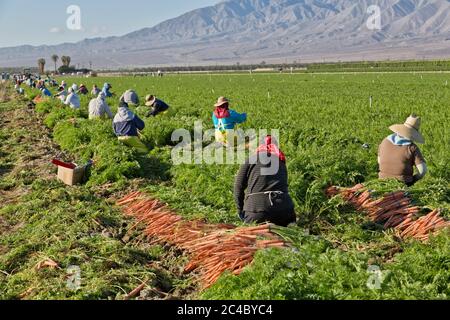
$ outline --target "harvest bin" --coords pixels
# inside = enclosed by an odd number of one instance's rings
[[[76,167],[75,169],[71,169],[60,166],[58,166],[58,179],[60,180],[67,185],[71,186],[79,184],[84,182],[84,180],[86,172],[86,166]]]
[[[58,166],[58,179],[67,185],[71,186],[85,182],[90,168],[93,164],[92,160],[85,165],[84,166],[80,166],[74,163],[68,163],[55,159],[52,162],[53,164]]]

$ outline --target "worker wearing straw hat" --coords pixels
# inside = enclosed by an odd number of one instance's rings
[[[145,100],[146,100],[145,104],[148,108],[149,107],[153,109],[145,116],[148,117],[156,117],[157,115],[166,113],[169,109],[170,108],[168,104],[154,96],[155,95],[147,95]]]
[[[427,172],[427,166],[424,158],[419,148],[415,143],[422,144],[426,141],[420,132],[421,118],[411,114],[404,124],[393,125],[390,128],[394,133],[385,139],[381,144],[379,148],[378,159],[380,170],[379,175],[380,179],[396,179],[403,182],[409,186],[413,185],[424,177]],[[418,173],[414,175],[414,167],[417,168]]]
[[[90,92],[89,91],[85,85],[84,84],[80,84],[80,86],[78,90],[78,94],[82,95],[86,95]]]
[[[247,114],[245,113],[241,114],[229,108],[229,100],[224,97],[220,97],[215,105],[214,104],[215,109],[212,116],[213,121],[216,131],[215,137],[217,142],[227,146],[228,144],[227,138],[230,134],[235,128],[237,124],[244,123],[247,119]]]

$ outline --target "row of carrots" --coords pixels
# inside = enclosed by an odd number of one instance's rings
[[[378,199],[374,199],[370,191],[361,183],[352,188],[341,188],[332,186],[326,190],[326,194],[330,197],[338,195],[342,196],[344,200],[353,205],[357,211],[365,212],[374,223],[383,224],[385,229],[395,229],[396,234],[399,238],[406,239],[411,238],[422,241],[428,241],[431,235],[435,235],[445,229],[450,227],[450,221],[445,220],[438,209],[424,216],[420,216],[421,208],[417,206],[413,205],[412,201],[404,191],[399,191],[390,193]]]
[[[137,219],[137,224],[145,224],[145,235],[155,243],[168,243],[189,252],[191,259],[184,271],[188,273],[198,270],[201,276],[202,287],[207,288],[214,284],[225,271],[236,275],[240,274],[246,266],[253,262],[255,253],[260,249],[288,247],[288,244],[271,231],[271,225],[266,224],[255,227],[244,227],[238,228],[234,225],[224,224],[209,224],[200,220],[187,221],[173,212],[163,203],[156,199],[152,199],[139,192],[133,192],[118,201],[118,205],[123,207],[124,213]]]

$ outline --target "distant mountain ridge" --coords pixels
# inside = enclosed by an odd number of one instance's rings
[[[48,59],[53,54],[70,55],[73,62],[87,65],[91,60],[97,68],[115,68],[132,66],[230,63],[257,63],[263,60],[268,62],[301,61],[387,59],[413,59],[450,57],[450,0],[258,0],[230,0],[208,7],[195,10],[152,27],[139,30],[120,37],[97,38],[53,46],[24,46],[9,48],[0,48],[0,66],[35,65],[38,58],[43,57]],[[381,10],[381,30],[368,30],[366,23],[370,16],[366,9],[372,5],[378,5]]]

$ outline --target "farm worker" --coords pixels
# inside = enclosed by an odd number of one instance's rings
[[[67,92],[64,87],[60,87],[59,90],[59,91],[56,95],[56,97],[60,99],[62,103],[66,103],[65,102],[67,96]]]
[[[38,80],[36,87],[37,89],[42,90],[44,87],[45,89],[45,86],[44,81],[40,80]]]
[[[163,101],[152,95],[147,95],[146,97],[146,101],[145,105],[152,108],[152,110],[145,116],[149,117],[151,116],[155,117],[159,114],[161,114],[167,112],[170,106]]]
[[[58,91],[62,91],[65,90],[66,86],[65,80],[64,82],[63,80],[60,86],[59,85]]]
[[[52,95],[52,94],[45,86],[41,86],[40,91],[41,89],[41,91],[44,96],[51,97]]]
[[[20,87],[20,85],[21,84],[17,83],[15,85],[15,90],[18,94],[23,95],[24,93],[24,89]]]
[[[85,95],[87,95],[89,92],[85,85],[83,84],[81,84],[78,90],[78,94]]]
[[[278,147],[274,138],[267,136],[264,143],[257,149],[257,153],[249,158],[241,168],[235,180],[234,194],[235,200],[240,218],[247,223],[259,223],[270,222],[282,226],[286,226],[297,221],[293,202],[289,194],[288,187],[288,174],[286,164],[286,157]]]
[[[129,105],[135,105],[135,106],[139,105],[139,98],[136,92],[132,90],[128,90],[121,96],[120,100],[122,100],[128,104]]]
[[[89,119],[105,118],[108,117],[113,120],[113,115],[105,99],[104,95],[101,91],[97,97],[92,99],[89,104]]]
[[[145,129],[145,123],[136,115],[128,108],[128,104],[122,100],[119,106],[118,111],[113,120],[113,128],[116,135],[121,142],[128,146],[136,149],[140,153],[144,154],[149,152],[149,151],[145,144],[138,138],[139,130]]]
[[[379,175],[380,179],[396,179],[403,182],[408,186],[412,186],[426,175],[428,170],[425,160],[419,148],[416,143],[422,144],[426,141],[420,132],[421,119],[415,115],[411,115],[404,124],[393,125],[389,129],[395,133],[385,139],[380,145],[378,155],[378,161],[380,169]],[[414,176],[414,167],[417,168],[418,173]]]
[[[74,109],[79,109],[81,105],[80,100],[73,87],[71,87],[70,89],[69,87],[68,93],[69,93],[64,103],[64,104],[69,106]]]
[[[217,142],[227,145],[227,135],[229,132],[234,130],[236,125],[243,123],[247,120],[247,113],[240,114],[233,110],[229,110],[229,100],[224,97],[220,97],[215,105],[215,110],[212,117],[213,121],[216,131],[215,137]]]
[[[92,89],[91,94],[94,96],[98,96],[98,95],[101,91],[98,87],[98,86],[94,84]]]
[[[105,95],[105,97],[112,97],[113,95],[110,91],[110,90],[112,87],[109,83],[105,83],[103,87],[102,91]]]

